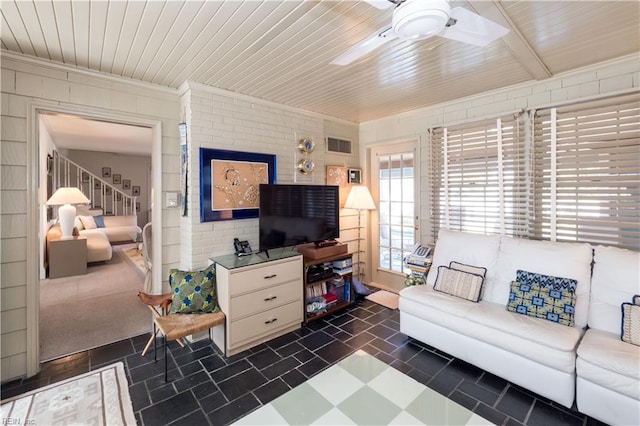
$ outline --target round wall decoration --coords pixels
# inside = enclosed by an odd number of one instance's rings
[[[298,163],[298,168],[302,174],[309,174],[313,171],[314,167],[315,166],[313,161],[309,159],[301,159]]]
[[[304,138],[299,141],[298,149],[302,152],[307,154],[312,153],[315,147],[315,143],[313,139],[309,138]]]

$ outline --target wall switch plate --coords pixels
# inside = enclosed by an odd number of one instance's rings
[[[176,192],[167,192],[165,195],[165,207],[169,208],[178,207],[178,202],[179,194]]]

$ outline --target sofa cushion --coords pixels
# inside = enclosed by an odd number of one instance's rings
[[[574,327],[566,327],[550,322],[509,312],[501,305],[487,302],[475,303],[435,291],[429,286],[415,286],[401,290],[399,308],[402,312],[441,326],[470,338],[470,346],[473,340],[479,340],[534,361],[567,373],[572,373],[575,369],[575,349],[582,334],[580,330]]]
[[[614,247],[596,246],[594,252],[594,260],[593,275],[591,285],[591,295],[588,320],[589,327],[620,335],[621,313],[620,307],[622,303],[631,301],[634,295],[640,294],[640,253]]]
[[[216,282],[215,265],[211,265],[204,270],[190,271],[184,271],[177,269],[170,269],[169,282],[172,292],[172,302],[170,308],[170,313],[179,313],[183,314],[198,313],[209,313],[219,311],[216,292]]]
[[[625,342],[640,346],[640,305],[629,303],[623,303],[621,306],[622,314],[621,339]]]
[[[458,297],[474,302],[478,302],[480,298],[484,279],[483,276],[454,269],[441,265],[438,269],[438,274],[433,289],[439,291]]]
[[[575,294],[569,291],[561,291],[549,288],[532,283],[531,284],[514,281],[511,284],[511,289],[507,306],[508,311],[543,319],[567,326],[572,327],[574,324],[574,316]]]
[[[640,380],[640,346],[631,345],[620,340],[619,333],[611,333],[593,329],[588,329],[585,334],[577,350],[578,357],[576,366],[578,376],[611,390],[628,396],[637,400],[640,399],[640,388],[638,384]]]
[[[112,257],[112,247],[108,239],[101,229],[92,229],[88,230],[86,229],[79,232],[80,235],[86,237],[87,243],[87,263],[110,260]]]
[[[497,235],[491,236],[453,231],[443,229],[439,231],[438,238],[434,252],[432,265],[426,280],[427,284],[434,285],[437,275],[438,266],[447,266],[453,261],[463,264],[486,268],[487,272],[485,280],[485,285],[490,285],[495,269],[500,241],[500,236]],[[503,302],[506,302],[506,295]]]
[[[576,243],[565,243],[542,241],[537,241],[506,237],[502,237],[495,274],[494,286],[488,283],[485,295],[486,300],[506,305],[509,297],[511,282],[515,280],[518,269],[551,276],[564,277],[577,280],[575,311],[574,319],[576,325],[582,328],[586,325],[589,306],[589,298],[591,274],[592,250],[588,244]]]

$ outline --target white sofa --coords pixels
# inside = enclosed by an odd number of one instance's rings
[[[622,315],[621,304],[631,302],[632,296],[640,294],[640,253],[610,247],[596,246],[594,252],[594,265],[588,323],[588,328],[577,350],[577,375],[576,400],[578,410],[597,419],[610,424],[631,425],[640,425],[640,347],[620,340]]]
[[[593,251],[590,245],[577,243],[558,243],[471,234],[444,230],[439,233],[432,266],[426,281],[428,285],[408,287],[401,291],[399,304],[401,331],[405,334],[524,387],[567,407],[572,407],[575,398],[577,351],[589,319],[596,318],[590,313],[591,271]],[[517,269],[548,275],[576,279],[575,325],[571,327],[508,311],[506,307],[509,297],[510,283],[515,280]],[[477,303],[433,290],[439,266],[449,266],[451,261],[487,268],[482,300]],[[597,386],[597,391],[611,395],[607,403],[614,406],[613,410],[638,410],[638,370],[640,366],[637,347],[620,341],[620,322],[618,313],[617,335],[610,333],[610,343],[626,345],[625,349],[635,353],[635,372],[617,383],[628,389],[622,399],[615,396],[621,391],[610,383],[595,380],[595,366],[588,377],[590,389],[584,393],[583,398],[598,397],[592,387]],[[600,358],[595,349],[589,352],[591,363],[608,366],[608,358]],[[607,293],[616,274],[610,271],[609,281],[601,280],[595,284],[604,288],[598,292]],[[633,294],[625,289],[618,297],[630,302]],[[587,414],[608,422],[611,418],[584,410]],[[623,368],[633,368],[628,358]],[[599,265],[605,270],[616,266]],[[615,301],[612,306],[616,304],[619,313],[621,304]],[[629,389],[635,385],[634,392]]]
[[[105,226],[92,229],[85,229],[83,222],[77,216],[75,222],[75,226],[78,230],[80,235],[86,237],[87,241],[87,263],[111,260],[112,256],[112,243],[117,243],[133,241],[132,237],[134,234],[141,233],[141,229],[137,224],[137,215],[127,215],[125,216],[102,216]],[[54,238],[59,238],[61,231],[57,223],[49,229],[47,233],[47,240]]]

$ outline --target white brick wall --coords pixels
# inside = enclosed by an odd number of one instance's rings
[[[284,183],[324,184],[326,164],[337,165],[341,162],[353,167],[359,166],[357,146],[358,125],[328,118],[268,102],[190,83],[184,89],[182,103],[187,109],[189,152],[189,217],[181,220],[181,267],[186,269],[206,267],[210,257],[233,252],[233,238],[246,239],[254,249],[258,249],[258,219],[248,219],[200,223],[199,199],[200,195],[199,162],[199,147],[276,155],[276,182]],[[297,149],[298,141],[304,137],[312,137],[316,143],[316,149],[309,156],[315,163],[315,171],[305,177],[296,168],[299,159],[304,157]],[[354,140],[354,154],[345,158],[337,158],[326,153],[325,138],[329,135]]]
[[[180,115],[178,92],[116,80],[47,64],[2,54],[1,93],[2,100],[0,164],[0,238],[1,256],[0,260],[1,276],[0,288],[2,301],[1,312],[1,381],[5,381],[25,375],[27,371],[27,311],[32,300],[27,300],[27,288],[37,286],[38,282],[27,282],[27,201],[31,196],[32,188],[28,188],[28,168],[33,160],[27,157],[27,131],[31,124],[27,122],[28,104],[32,102],[78,110],[90,115],[93,110],[109,114],[135,116],[154,121],[161,120],[163,136],[163,164],[179,163],[178,151],[175,147],[178,143],[177,125]],[[165,214],[164,252],[170,261],[172,251],[179,251],[179,233],[172,231],[180,226],[177,216],[170,221],[174,209]],[[177,170],[168,167],[163,173],[164,190],[179,191],[179,175]],[[164,265],[164,270],[168,270],[169,265]],[[37,323],[28,325],[37,328]]]

